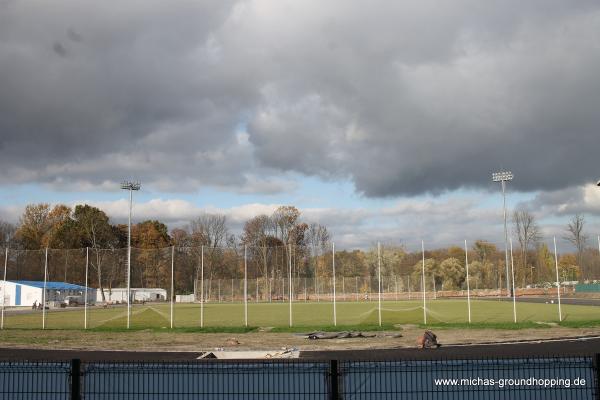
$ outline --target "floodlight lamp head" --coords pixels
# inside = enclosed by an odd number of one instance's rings
[[[141,185],[139,182],[135,182],[123,181],[121,184],[121,189],[128,190],[132,190],[136,191],[140,189]]]
[[[512,180],[514,176],[513,176],[512,172],[508,171],[501,171],[492,174],[492,180],[495,182],[508,181]]]

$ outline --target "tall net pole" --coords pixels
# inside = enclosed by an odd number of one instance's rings
[[[43,311],[42,316],[42,329],[45,329],[46,315],[46,293],[47,281],[48,253],[48,249],[46,246],[45,253],[44,275],[44,280],[42,298],[42,309]]]
[[[333,281],[333,318],[334,326],[337,326],[336,297],[336,280],[335,259],[335,245],[332,241],[332,259]]]
[[[132,195],[133,191],[140,190],[140,182],[134,182],[124,181],[121,185],[121,189],[129,191],[129,204],[128,227],[128,241],[127,264],[127,329],[131,328],[130,327],[131,311],[131,225],[132,203]],[[100,282],[97,283],[101,286]]]
[[[318,267],[318,255],[316,250],[314,244],[312,246],[315,259],[314,275],[315,277],[315,293],[317,301],[318,302],[320,302],[319,289]]]
[[[173,305],[175,293],[174,292],[174,246],[172,246],[171,250],[171,283],[170,298],[171,296],[170,303],[170,327],[172,330],[173,326],[173,316],[174,318],[173,309]]]
[[[514,283],[514,262],[513,253],[512,238],[510,238],[510,250],[511,272],[512,289],[513,305],[513,314],[515,324],[517,322],[516,305],[516,295]]]
[[[381,246],[379,242],[378,245],[378,323],[380,327],[382,325],[381,310]]]
[[[201,294],[200,309],[201,307],[200,314],[200,327],[203,328],[204,324],[204,245],[202,245],[201,248]],[[218,291],[219,301],[220,303],[220,280],[219,278],[218,287]]]
[[[0,329],[4,329],[4,318],[5,310],[6,288],[6,277],[7,273],[8,253],[8,246],[5,250],[4,271],[3,275],[2,300],[2,307],[1,314]]]
[[[555,263],[556,276],[557,282],[557,291],[558,305],[559,317],[559,321],[562,322],[561,301],[560,288],[560,282],[558,268],[558,259],[557,252],[556,239],[555,237],[553,238],[554,242]]]
[[[128,228],[128,239],[127,262],[127,315],[127,329],[131,328],[130,327],[131,309],[131,224],[132,202],[132,191],[130,188],[129,193],[129,205]]]
[[[427,324],[426,303],[426,296],[425,275],[425,260],[424,245],[424,241],[422,241],[422,288],[423,310],[423,316],[424,324]]]
[[[244,245],[244,313],[245,317],[244,321],[246,328],[248,325],[248,317],[247,288],[247,247],[248,246]]]
[[[471,323],[471,309],[470,292],[469,271],[468,253],[467,240],[465,240],[465,260],[466,272],[467,292],[468,314],[468,322]]]
[[[304,277],[304,301],[307,302],[307,279],[308,278]]]
[[[86,255],[85,276],[85,290],[84,311],[84,329],[87,329],[88,315],[88,282],[89,260],[89,247],[86,247]]]
[[[291,252],[291,244],[289,244],[288,259],[288,272],[289,286],[288,290],[289,304],[289,325],[291,328],[293,324],[292,311],[292,283]]]
[[[510,296],[510,287],[508,265],[508,252],[509,250],[507,245],[508,243],[508,237],[507,218],[506,203],[505,186],[505,182],[503,179],[501,182],[502,186],[503,198],[503,212],[504,224],[505,246],[505,253],[506,275],[506,283],[508,294]]]

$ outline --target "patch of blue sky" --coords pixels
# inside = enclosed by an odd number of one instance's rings
[[[110,192],[106,191],[98,192],[80,192],[57,190],[53,190],[48,188],[43,185],[35,184],[21,184],[17,185],[6,185],[0,186],[0,203],[3,205],[17,205],[37,203],[48,203],[52,204],[61,203],[69,203],[86,198],[97,201],[109,201],[118,199],[120,195],[118,192]]]
[[[363,197],[355,191],[353,183],[347,180],[329,181],[314,177],[306,177],[296,174],[291,174],[285,178],[294,181],[296,186],[293,190],[271,194],[252,194],[236,193],[212,187],[206,187],[200,190],[195,194],[177,194],[177,198],[187,200],[201,207],[210,205],[221,208],[228,208],[251,203],[291,205],[301,208],[374,208],[389,206],[394,203],[394,199],[374,199]]]
[[[461,189],[434,196],[428,194],[414,197],[369,198],[355,191],[354,184],[349,180],[328,181],[315,177],[307,177],[297,174],[290,174],[285,178],[295,181],[296,187],[288,191],[271,194],[249,193],[237,193],[219,188],[208,186],[194,192],[181,193],[156,191],[149,187],[142,186],[142,190],[135,193],[135,201],[146,202],[155,198],[184,200],[199,207],[211,206],[224,209],[252,203],[294,205],[300,208],[358,209],[375,210],[393,207],[398,201],[407,200],[412,202],[433,201],[442,203],[454,199],[472,199],[476,208],[500,208],[502,204],[501,191],[497,193],[472,189]],[[0,185],[0,205],[19,205],[44,202],[51,203],[71,203],[84,201],[99,202],[115,201],[127,198],[127,192],[116,189],[112,191],[93,191],[55,190],[39,184]],[[507,197],[507,206],[511,209],[518,204],[532,199],[536,193],[528,193],[508,192]],[[383,221],[373,221],[373,223],[380,223]]]

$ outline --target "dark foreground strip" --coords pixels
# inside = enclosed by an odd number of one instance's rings
[[[600,351],[600,339],[588,339],[586,340],[573,340],[500,344],[493,344],[466,346],[443,346],[437,349],[422,350],[414,348],[349,350],[300,351],[300,358],[307,360],[398,360],[404,359],[423,360],[474,358],[499,357],[527,357],[542,356],[550,354],[557,355],[590,356]],[[146,352],[108,351],[54,350],[0,348],[0,361],[28,360],[33,361],[67,360],[76,358],[85,361],[184,361],[197,359],[202,353],[198,352]]]
[[[0,348],[0,361],[12,361],[16,360],[33,361],[54,361],[74,359],[79,359],[86,362],[101,361],[179,361],[194,360],[199,357],[202,353],[198,352],[154,352],[138,351],[134,352],[128,351],[96,351],[74,350],[50,350],[30,349]]]
[[[600,339],[579,340],[575,339],[561,341],[512,343],[506,344],[493,344],[465,346],[443,346],[437,349],[413,349],[409,348],[387,349],[351,350],[337,351],[300,351],[300,359],[327,360],[333,359],[342,360],[399,360],[403,359],[422,360],[502,357],[529,357],[542,356],[550,354],[557,355],[590,356],[600,351]]]

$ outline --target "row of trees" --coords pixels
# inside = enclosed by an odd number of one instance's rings
[[[170,231],[164,223],[154,220],[143,221],[132,226],[131,243],[135,250],[132,257],[132,284],[144,287],[162,287],[170,275],[171,259],[163,249],[172,246],[178,247],[178,287],[195,288],[204,258],[208,279],[238,276],[243,268],[239,261],[245,245],[250,251],[251,267],[253,274],[273,278],[282,276],[287,267],[289,258],[293,260],[294,274],[298,276],[306,272],[306,268],[301,267],[302,261],[329,247],[330,236],[326,226],[302,221],[300,211],[294,206],[281,206],[271,215],[259,215],[246,222],[242,234],[237,236],[230,231],[225,214],[204,214],[191,221],[184,228],[176,228]],[[93,272],[96,285],[100,288],[123,282],[123,267],[126,263],[125,254],[117,250],[127,247],[127,225],[111,224],[108,216],[100,209],[87,205],[78,205],[73,209],[64,205],[33,204],[27,206],[17,226],[2,222],[0,226],[0,240],[12,249],[30,250],[90,248],[89,264]],[[39,272],[37,267],[28,268],[26,264],[35,264],[35,258],[22,256],[20,269],[24,271],[30,270]],[[52,251],[50,257],[57,258],[59,253]],[[61,264],[55,260],[50,260],[52,265]],[[28,277],[24,272],[19,276]],[[68,264],[66,257],[63,263]]]
[[[513,215],[513,228],[519,244],[516,275],[515,279],[517,284],[535,283],[541,280],[547,280],[547,266],[550,259],[554,259],[546,245],[542,243],[543,237],[541,230],[533,215],[525,210],[516,210]],[[564,268],[564,276],[572,280],[582,279],[586,280],[599,278],[600,262],[598,255],[598,250],[588,247],[589,236],[584,232],[585,218],[583,214],[576,214],[566,225],[562,238],[572,244],[576,250],[574,254],[564,254],[559,261]]]
[[[169,287],[172,260],[176,262],[175,286],[182,292],[196,291],[202,269],[205,279],[242,278],[245,267],[250,277],[269,280],[287,277],[290,266],[294,277],[331,278],[333,259],[330,233],[325,226],[303,221],[300,211],[292,206],[281,206],[272,215],[258,215],[245,223],[241,234],[235,235],[229,229],[226,216],[217,214],[205,214],[189,222],[186,226],[169,230],[164,223],[154,220],[143,221],[132,226],[132,286],[151,287]],[[83,273],[72,265],[81,265],[82,252],[77,260],[66,249],[89,248],[89,262],[93,285],[100,288],[122,286],[126,281],[126,267],[127,225],[113,224],[103,210],[87,205],[78,205],[73,209],[63,205],[36,204],[27,206],[17,226],[0,221],[0,240],[12,249],[33,250],[48,248],[66,250],[50,252],[51,279],[82,281]],[[543,241],[541,231],[532,214],[521,210],[513,214],[513,229],[518,242],[515,254],[515,282],[517,286],[554,281],[554,254]],[[559,256],[559,270],[563,280],[589,279],[599,276],[600,258],[588,245],[584,229],[585,221],[583,215],[577,215],[567,224],[564,237],[574,245],[576,252]],[[427,251],[425,266],[428,283],[449,289],[457,289],[466,286],[465,251],[460,246]],[[498,288],[505,282],[504,251],[491,243],[479,240],[474,243],[469,252],[471,284],[476,288]],[[381,257],[382,274],[409,279],[415,288],[421,277],[422,254],[408,252],[403,246],[383,246]],[[336,251],[335,261],[339,275],[362,277],[376,275],[379,262],[377,248],[373,246],[366,250]],[[28,278],[27,271],[40,269],[29,265],[39,264],[39,258],[22,255],[14,264],[21,279]],[[177,250],[172,254],[168,246],[175,246]]]

